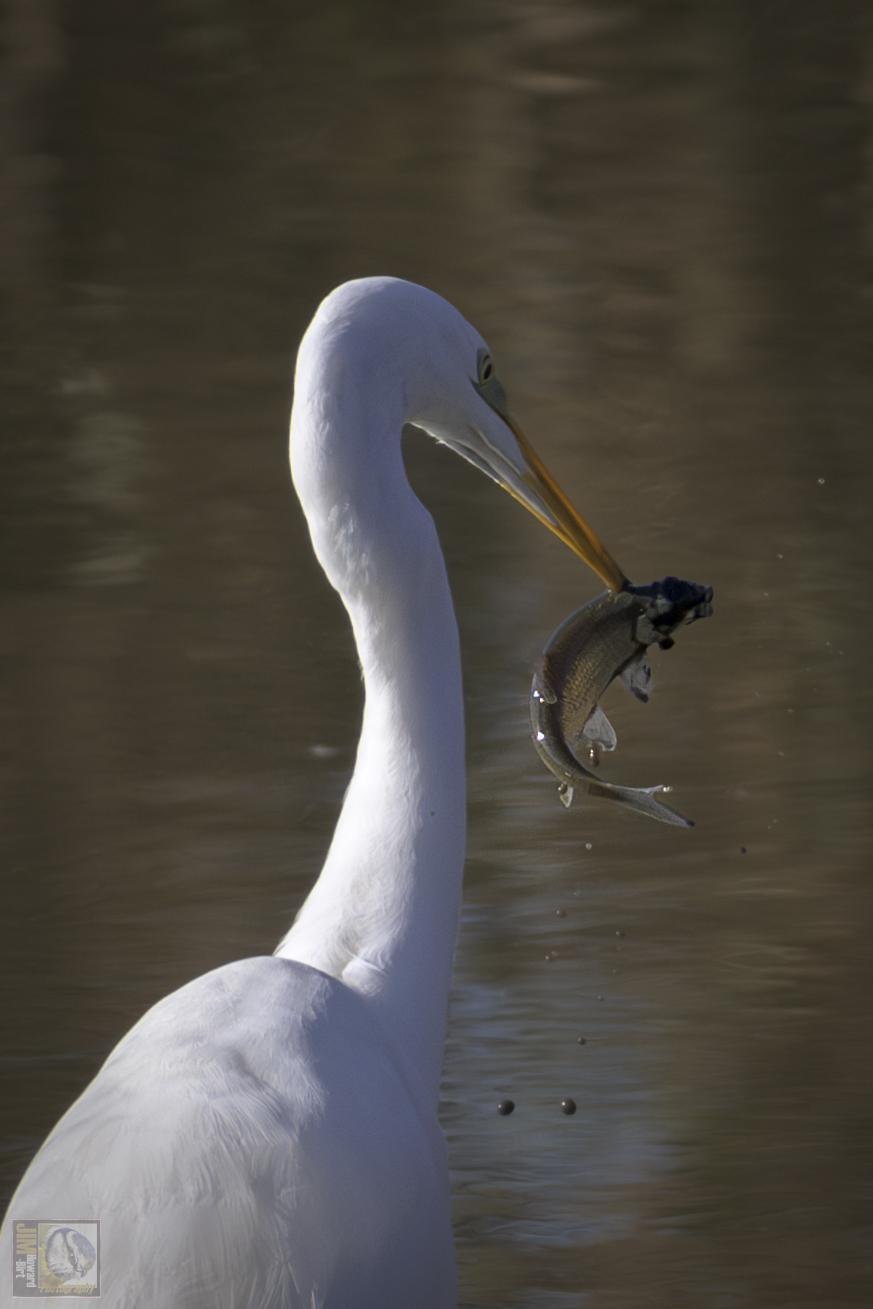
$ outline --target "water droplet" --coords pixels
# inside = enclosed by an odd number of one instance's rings
[[[314,743],[309,746],[307,751],[310,756],[316,759],[326,760],[334,758],[340,754],[340,748],[335,746],[321,743]]]
[[[498,1113],[503,1116],[508,1116],[514,1111],[515,1105],[511,1099],[499,1101],[497,1107]]]
[[[566,911],[562,908],[558,908],[554,911],[556,917],[561,918],[566,917]]]
[[[582,1036],[576,1037],[577,1044],[581,1045],[585,1045],[587,1043],[587,1039]]]
[[[575,1114],[577,1107],[575,1101],[571,1098],[568,1097],[561,1100],[561,1111],[567,1116]]]
[[[615,929],[615,937],[625,938],[626,933],[624,929]]]
[[[817,480],[817,484],[820,486],[824,486],[826,483],[826,479],[823,477],[819,477]]]
[[[542,731],[538,730],[536,736],[537,741],[542,741],[545,739],[545,735]]]
[[[584,847],[587,851],[591,851],[593,848],[593,844],[590,842],[585,842]]]

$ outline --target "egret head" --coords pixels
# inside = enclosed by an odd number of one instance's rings
[[[339,286],[323,303],[309,332],[321,324],[317,334],[319,355],[323,361],[325,348],[334,360],[333,379],[337,383],[340,370],[355,369],[346,381],[360,396],[375,389],[381,396],[398,395],[400,420],[418,426],[471,462],[510,494],[592,568],[611,589],[619,589],[627,579],[590,526],[580,516],[534,450],[513,415],[486,341],[448,301],[424,287],[395,278],[366,278]]]
[[[416,371],[418,386],[409,389],[409,420],[432,434],[492,478],[589,565],[611,589],[619,589],[627,580],[589,524],[579,515],[535,451],[512,414],[490,350],[483,338],[450,303],[426,289],[412,286],[411,290],[426,297],[429,336],[433,337],[427,357],[427,369]]]

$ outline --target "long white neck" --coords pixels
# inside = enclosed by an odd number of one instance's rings
[[[465,791],[463,705],[457,628],[442,554],[432,521],[408,485],[401,458],[402,399],[376,416],[366,403],[371,388],[334,378],[333,399],[325,405],[321,386],[297,391],[292,422],[292,473],[310,524],[314,548],[350,614],[364,678],[365,706],[356,764],[324,868],[277,953],[322,969],[365,995],[378,1015],[410,1082],[425,1100],[435,1103],[438,1093],[452,961],[459,915],[465,842]]]

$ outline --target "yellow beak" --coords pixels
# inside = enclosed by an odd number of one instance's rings
[[[505,392],[493,374],[486,382],[475,384],[476,389],[489,406],[500,416],[514,439],[499,448],[480,433],[486,448],[478,451],[485,469],[499,484],[592,569],[611,590],[620,590],[627,582],[626,575],[610,554],[594,530],[576,510],[508,411]]]

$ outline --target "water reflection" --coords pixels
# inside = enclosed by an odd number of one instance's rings
[[[669,779],[698,828],[679,834],[586,805],[565,814],[526,739],[528,668],[544,637],[594,586],[511,502],[419,437],[406,440],[410,472],[441,527],[461,620],[469,710],[471,852],[445,1083],[465,1306],[867,1305],[871,1251],[866,1183],[871,1061],[866,1036],[870,706],[865,561],[869,549],[871,20],[863,6],[543,3],[401,11],[378,1],[304,9],[203,0],[121,14],[105,0],[61,12],[47,0],[17,0],[8,9],[2,263],[7,350],[0,362],[7,432],[0,559],[5,902],[2,1172],[7,1191],[41,1137],[122,1031],[156,997],[214,963],[273,947],[320,862],[352,759],[360,702],[349,632],[311,558],[283,465],[290,355],[318,297],[345,276],[393,270],[439,288],[488,334],[526,428],[629,573],[643,580],[676,570],[717,584],[718,617],[657,662],[655,698],[645,711],[617,692],[609,711],[621,739],[621,780]]]

